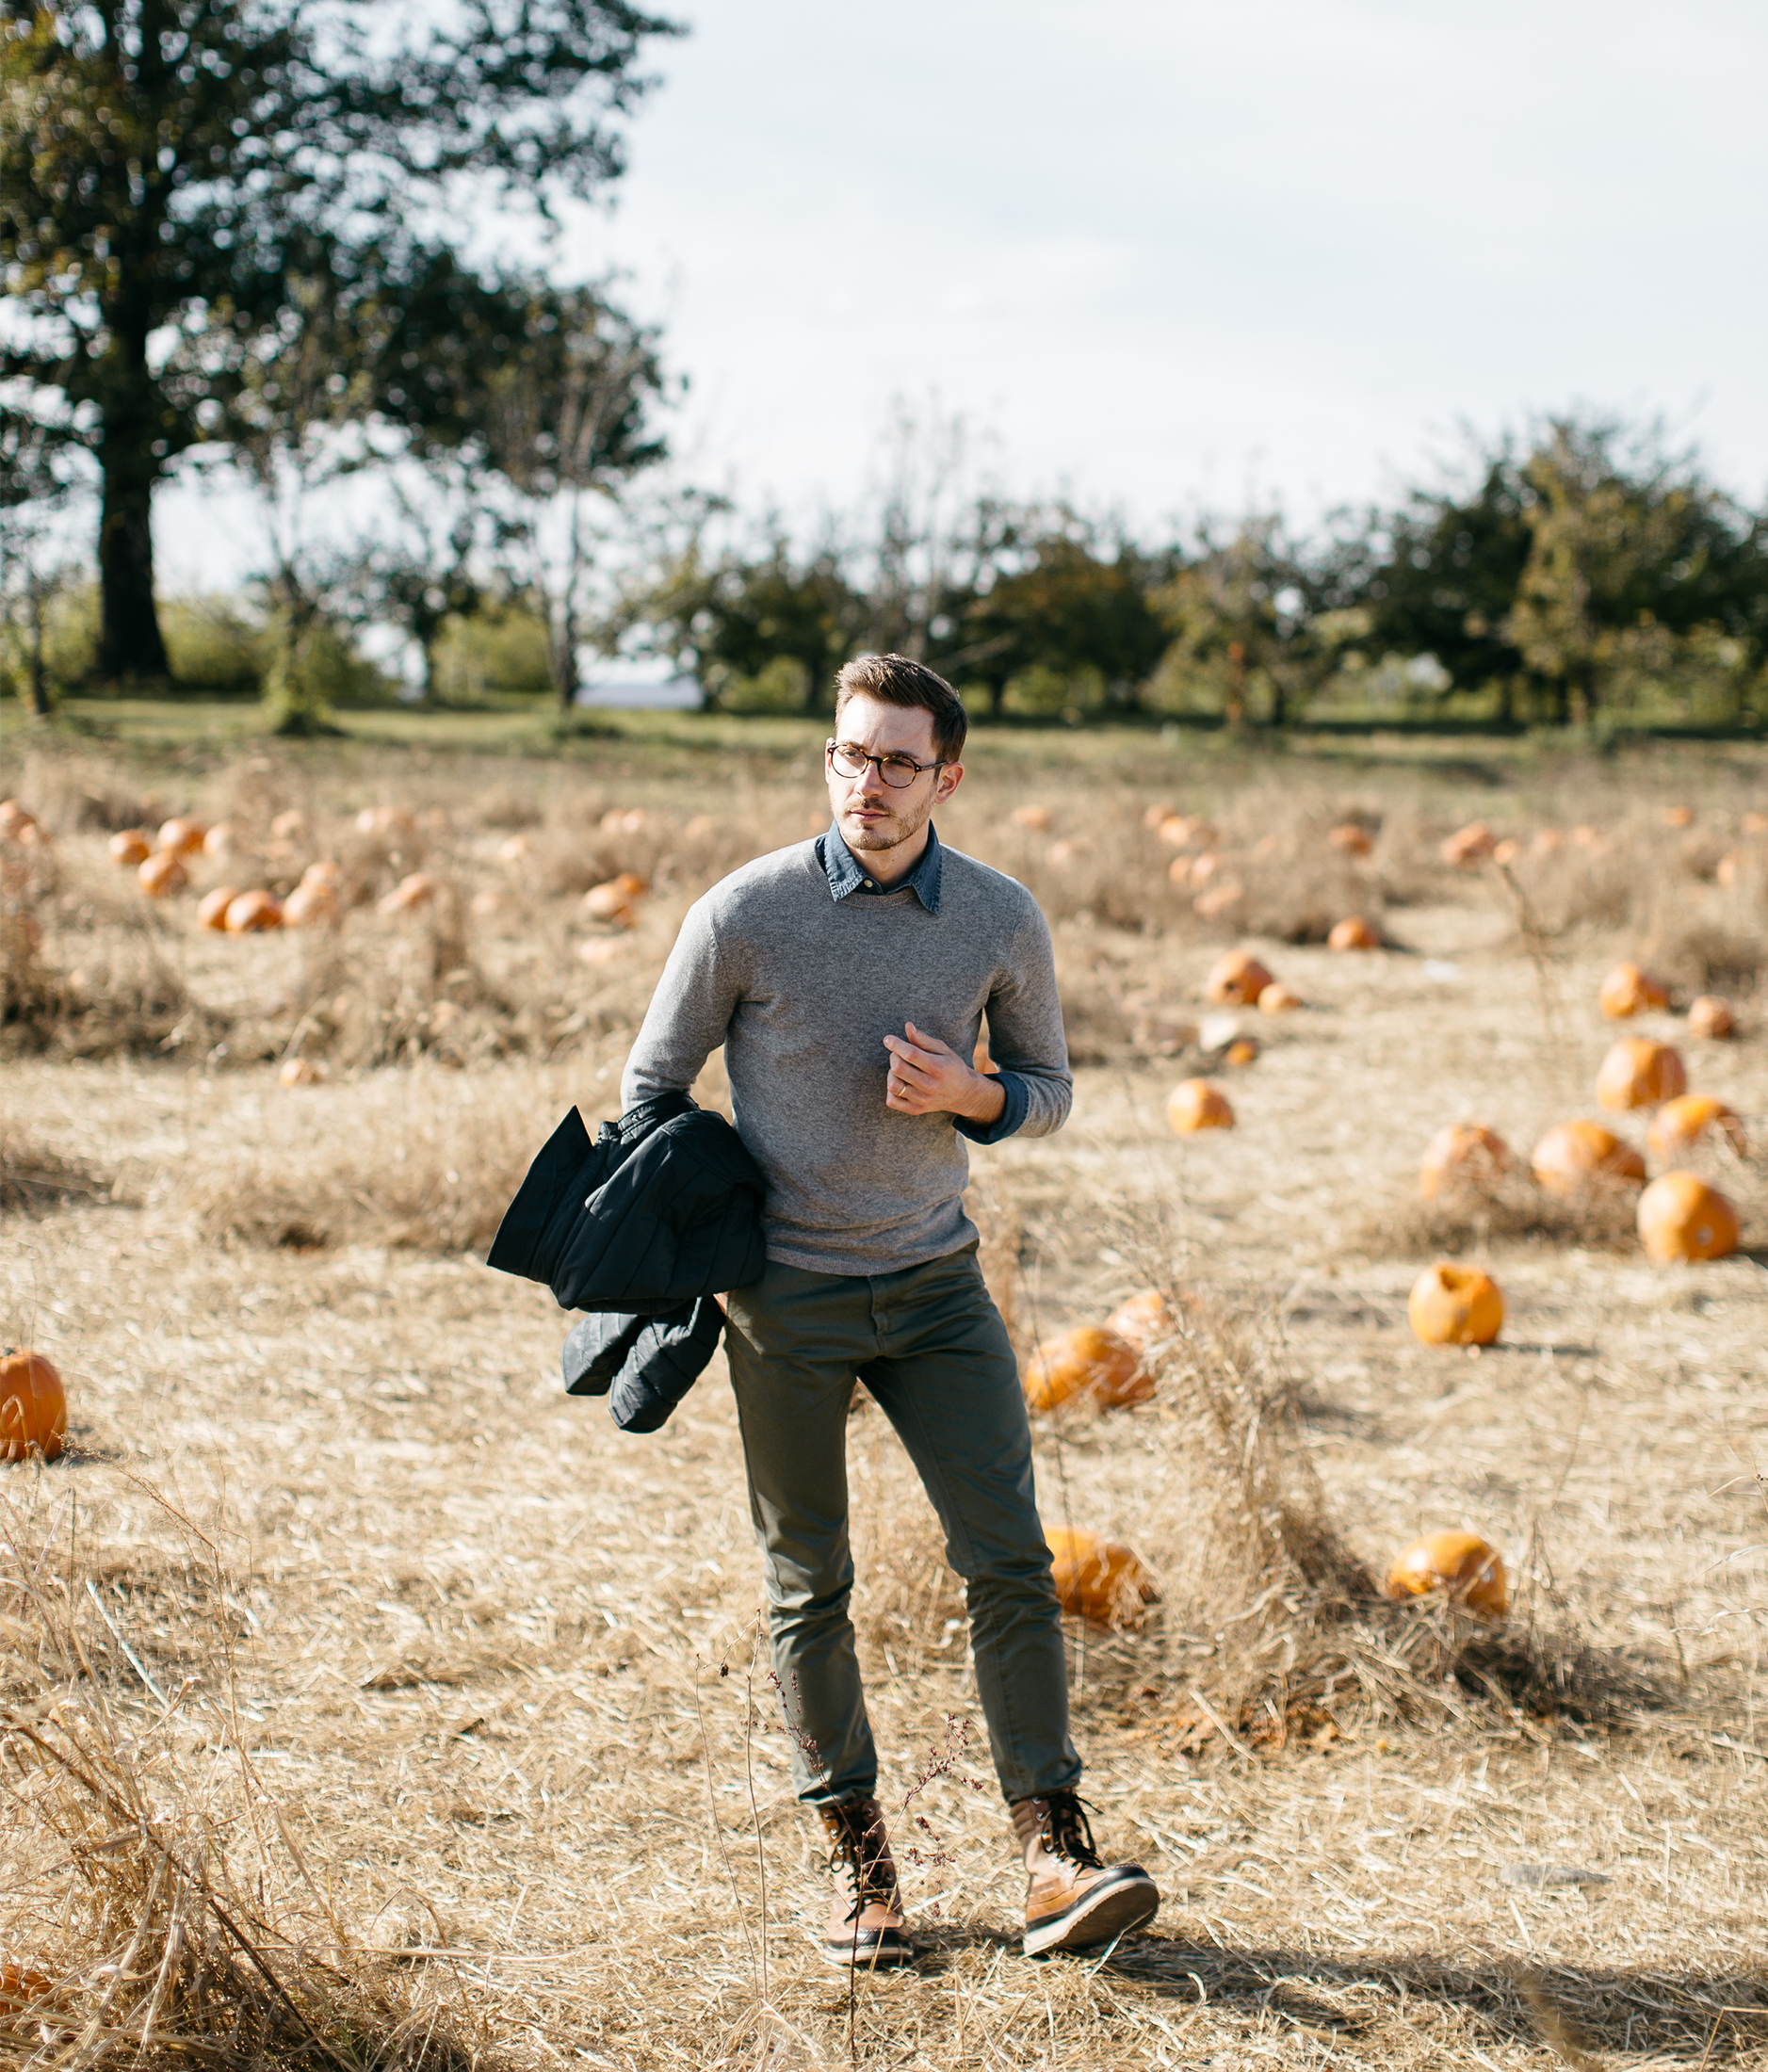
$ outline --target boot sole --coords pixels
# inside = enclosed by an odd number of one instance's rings
[[[1023,1948],[1027,1957],[1057,1951],[1076,1951],[1098,1947],[1151,1922],[1159,1909],[1160,1898],[1154,1883],[1145,1877],[1128,1878],[1088,1896],[1070,1909],[1025,1929]]]
[[[860,1947],[856,1951],[851,1943],[836,1945],[826,1941],[819,1946],[824,1961],[838,1969],[862,1971],[881,1970],[914,1964],[916,1954],[912,1945],[902,1942]]]

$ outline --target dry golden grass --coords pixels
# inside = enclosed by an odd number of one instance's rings
[[[1166,1893],[1158,1930],[1098,1964],[1026,1964],[1012,1934],[1019,1885],[983,1751],[958,1591],[913,1473],[875,1405],[851,1423],[857,1629],[924,1962],[848,1995],[806,1946],[822,1880],[754,1644],[758,1592],[733,1412],[716,1365],[661,1435],[635,1440],[558,1389],[562,1318],[545,1294],[474,1263],[522,1165],[570,1103],[611,1113],[624,1053],[687,901],[741,856],[807,830],[818,794],[806,772],[735,758],[715,778],[438,761],[428,770],[267,752],[152,784],[87,756],[40,757],[28,784],[55,834],[52,872],[28,899],[52,988],[150,944],[203,1035],[70,1059],[60,1006],[18,1039],[0,1091],[0,1184],[17,1190],[0,1257],[0,1335],[51,1352],[70,1385],[70,1452],[6,1475],[0,1580],[0,1951],[51,1989],[0,2010],[0,2048],[17,2064],[266,2064],[834,2065],[858,2062],[911,2067],[1313,2063],[1719,2067],[1768,2058],[1759,1886],[1768,1750],[1761,1712],[1764,1376],[1757,1259],[1656,1271],[1618,1231],[1529,1204],[1411,1208],[1422,1143],[1444,1120],[1484,1120],[1523,1156],[1549,1122],[1590,1110],[1604,963],[1648,953],[1683,987],[1711,975],[1705,929],[1747,977],[1764,929],[1759,881],[1712,860],[1744,848],[1742,776],[1679,777],[1699,823],[1667,835],[1654,788],[1614,766],[1541,769],[1510,785],[1380,772],[1221,781],[1141,747],[1117,777],[991,769],[985,737],[945,834],[1032,882],[1050,910],[1081,1069],[1071,1127],[974,1157],[986,1270],[1022,1344],[1156,1283],[1192,1297],[1146,1405],[1038,1425],[1045,1515],[1135,1545],[1162,1591],[1141,1633],[1070,1629],[1075,1720],[1106,1845],[1142,1853]],[[1166,1088],[1202,1062],[1200,980],[1229,923],[1197,915],[1142,810],[1160,798],[1214,821],[1265,958],[1310,1004],[1299,1015],[1237,1018],[1265,1047],[1228,1085],[1238,1128],[1182,1142],[1160,1121]],[[258,882],[335,854],[361,896],[333,933],[227,941],[195,931],[188,898],[145,916],[102,839],[152,807],[236,818]],[[1503,1547],[1517,1601],[1503,1627],[1372,1594],[1394,1549],[1422,1528],[1468,1524]],[[1403,1319],[1419,1248],[1473,1249],[1505,1288],[1505,1336],[1478,1356],[1419,1347]],[[1768,1063],[1746,996],[1740,1042],[1692,1045],[1675,1014],[1645,1017],[1760,1135]],[[1435,845],[1477,813],[1501,836],[1596,824],[1613,843],[1587,864],[1544,855],[1454,871]],[[623,867],[651,879],[633,931],[604,932],[580,915],[580,889]],[[1335,957],[1310,939],[1352,899],[1406,948]],[[1317,862],[1316,836],[1354,814],[1376,836],[1364,863]],[[430,909],[397,919],[374,902],[416,866],[448,889]],[[1764,1238],[1757,1164],[1709,1169]],[[1008,817],[1029,794],[1058,809],[1046,834]],[[366,836],[354,816],[381,804],[413,824]],[[278,1085],[284,1056],[312,1059],[318,1084]]]

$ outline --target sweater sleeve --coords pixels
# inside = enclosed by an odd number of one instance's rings
[[[689,1092],[712,1051],[721,1046],[741,992],[740,977],[722,945],[709,899],[702,898],[689,909],[669,957],[623,1073],[621,1093],[623,1111],[667,1092]]]
[[[1014,935],[1009,955],[1003,962],[986,1007],[990,1053],[1004,1080],[1014,1080],[1003,1116],[979,1141],[993,1142],[1013,1132],[1003,1126],[1024,1093],[1023,1121],[1017,1126],[1029,1136],[1049,1135],[1062,1127],[1070,1111],[1073,1091],[1050,936],[1042,913],[1032,904]]]

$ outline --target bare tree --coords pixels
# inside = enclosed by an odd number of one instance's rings
[[[484,432],[485,453],[503,489],[497,529],[514,578],[531,594],[545,622],[550,673],[558,702],[564,711],[574,706],[581,685],[581,656],[593,621],[592,593],[620,495],[632,476],[663,457],[663,444],[646,426],[646,407],[661,384],[653,334],[621,316],[592,288],[537,292],[525,337],[493,382]]]

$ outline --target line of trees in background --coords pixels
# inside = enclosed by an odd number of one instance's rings
[[[1120,522],[973,486],[959,423],[903,414],[890,435],[883,490],[808,538],[682,488],[658,489],[666,384],[657,339],[603,286],[560,277],[560,206],[602,193],[623,170],[617,121],[642,90],[641,46],[674,26],[615,0],[462,0],[447,8],[365,10],[349,0],[0,0],[0,665],[40,713],[60,690],[184,687],[265,696],[284,729],[322,726],[329,707],[401,694],[432,703],[578,698],[587,656],[650,656],[694,679],[711,707],[819,713],[842,659],[869,648],[913,653],[952,678],[985,717],[1168,716],[1277,729],[1308,719],[1433,718],[1462,724],[1756,724],[1768,714],[1768,520],[1726,494],[1657,430],[1585,415],[1549,418],[1466,454],[1433,484],[1297,533],[1273,512],[1178,526],[1151,540]],[[252,488],[264,542],[259,578],[241,598],[160,600],[153,570],[153,496],[170,471],[216,466]],[[472,226],[530,248],[530,264],[474,260]],[[68,560],[66,524],[83,510],[96,526],[91,560]],[[376,634],[401,654],[397,677],[365,658]]]

